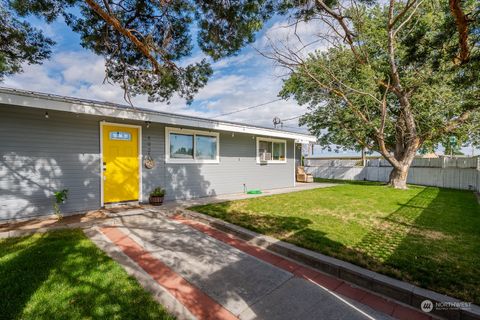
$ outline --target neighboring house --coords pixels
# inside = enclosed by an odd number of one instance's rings
[[[166,199],[183,199],[242,192],[252,188],[266,189],[292,187],[295,183],[295,159],[300,157],[301,144],[317,141],[312,136],[243,124],[153,111],[114,104],[19,90],[0,88],[0,219],[16,219],[52,213],[53,192],[65,188],[69,190],[69,197],[62,210],[70,212],[97,209],[111,202],[137,201],[146,203],[150,191],[158,186],[166,188]]]
[[[432,153],[421,154],[416,156],[416,157],[421,158],[431,159],[435,158],[439,158],[439,156],[434,152],[430,152]]]

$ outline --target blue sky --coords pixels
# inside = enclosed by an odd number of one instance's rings
[[[137,106],[170,112],[207,117],[213,117],[243,108],[260,104],[277,99],[286,71],[262,56],[256,50],[268,50],[268,41],[287,43],[297,45],[292,26],[287,28],[288,22],[283,18],[278,17],[268,22],[256,37],[256,41],[242,50],[237,55],[213,63],[214,73],[206,87],[199,92],[191,105],[187,105],[183,99],[176,97],[169,103],[149,103],[146,97],[135,97],[132,101]],[[104,59],[79,46],[79,36],[73,32],[60,20],[49,25],[36,18],[32,17],[28,20],[56,42],[52,57],[41,65],[24,65],[24,72],[5,79],[3,86],[111,102],[124,103],[123,92],[118,85],[104,83]],[[271,127],[273,118],[288,119],[305,113],[307,106],[300,106],[293,100],[286,101],[282,100],[260,107],[217,118],[221,120],[236,121]],[[297,34],[305,41],[314,37],[317,26],[310,24],[302,24],[297,27]],[[285,122],[285,130],[307,133],[307,129],[298,126],[298,119]],[[205,56],[196,48],[190,57],[181,62],[186,63],[200,60]],[[332,155],[318,146],[315,150],[316,155]],[[353,152],[344,152],[339,155],[351,155]],[[319,47],[310,47],[310,51]]]
[[[132,99],[135,105],[153,109],[209,117],[270,101],[276,99],[282,83],[280,75],[286,72],[274,67],[270,61],[263,57],[254,49],[264,45],[266,33],[275,37],[285,35],[285,30],[281,25],[282,21],[278,18],[270,21],[258,35],[255,43],[246,47],[237,55],[213,63],[214,73],[206,87],[199,92],[193,103],[189,106],[180,98],[176,97],[169,103],[149,103],[145,96]],[[35,17],[28,20],[47,35],[56,41],[52,58],[41,65],[25,65],[23,73],[7,78],[3,85],[13,87],[79,97],[124,103],[122,90],[116,85],[103,83],[104,77],[104,59],[80,47],[79,36],[73,32],[61,20],[48,25]],[[245,122],[266,126],[272,126],[272,118],[277,116],[284,120],[305,113],[306,107],[297,105],[294,101],[280,101],[265,106],[218,118],[220,119]],[[201,60],[204,56],[197,47],[189,58],[181,63],[186,63]],[[285,122],[289,130],[307,132],[305,128],[299,128],[296,120]]]

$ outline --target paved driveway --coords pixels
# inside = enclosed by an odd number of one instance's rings
[[[343,297],[315,283],[297,276],[292,273],[247,253],[176,220],[161,215],[149,216],[140,214],[121,218],[122,222],[109,229],[105,228],[101,230],[110,240],[124,248],[125,252],[133,259],[145,264],[144,269],[150,269],[155,274],[156,269],[161,269],[163,274],[171,274],[184,282],[188,287],[181,293],[177,293],[181,301],[186,301],[181,296],[197,290],[202,292],[217,304],[227,310],[234,318],[247,319],[389,319],[389,316],[357,302]],[[137,243],[143,252],[144,260],[139,252],[129,251],[128,243],[121,244],[125,239]],[[161,274],[160,285],[168,283]],[[152,262],[144,263],[155,259],[159,261],[157,266]],[[203,303],[198,298],[195,303]]]

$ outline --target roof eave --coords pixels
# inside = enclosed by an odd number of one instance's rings
[[[147,121],[171,125],[180,126],[196,127],[205,129],[222,131],[235,132],[274,137],[292,139],[299,143],[305,143],[316,142],[317,139],[313,136],[298,133],[275,130],[231,123],[198,118],[184,117],[180,115],[158,113],[153,111],[117,108],[112,106],[93,103],[73,102],[65,101],[57,99],[50,99],[47,97],[40,97],[30,94],[19,92],[2,92],[0,95],[0,103],[4,104],[43,109],[70,112],[78,114],[83,114],[133,120],[136,121]]]

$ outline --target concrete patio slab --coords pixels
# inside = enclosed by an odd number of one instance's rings
[[[293,275],[261,261],[212,238],[208,237],[192,228],[167,219],[161,219],[164,225],[158,230],[144,230],[140,227],[123,227],[119,229],[139,243],[148,251],[191,283],[195,285],[234,314],[238,315],[250,305],[289,279]]]
[[[123,224],[115,228],[140,245],[144,250],[167,266],[174,272],[210,297],[234,315],[242,319],[310,319],[314,318],[335,319],[392,319],[387,315],[357,302],[357,307],[347,299],[339,297],[328,290],[306,279],[301,278],[286,270],[251,255],[179,222],[165,217],[129,216],[123,218]]]
[[[279,287],[247,310],[242,313],[239,318],[243,320],[260,319],[265,319],[288,320],[295,319],[299,320],[322,319],[386,319],[386,315],[370,310],[366,312],[345,300],[325,289],[322,289],[317,285],[299,278],[292,278]],[[343,303],[345,307],[339,307],[339,303]],[[292,298],[296,299],[294,304]]]
[[[163,287],[151,279],[151,278],[146,272],[124,253],[103,234],[95,228],[89,228],[84,231],[87,236],[101,249],[110,257],[120,263],[126,272],[131,276],[135,277],[143,288],[152,294],[153,298],[162,305],[173,315],[178,319],[187,320],[194,320],[197,318],[191,314],[191,312]]]

